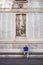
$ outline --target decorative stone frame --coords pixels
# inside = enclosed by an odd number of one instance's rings
[[[26,37],[26,14],[16,14],[16,37]],[[19,27],[19,30],[17,34],[17,28]],[[23,25],[23,29],[21,29]],[[17,24],[19,24],[19,26]],[[20,33],[19,32],[20,31]],[[24,18],[23,18],[24,17]],[[19,33],[19,34],[18,33]],[[18,35],[17,35],[18,34]]]

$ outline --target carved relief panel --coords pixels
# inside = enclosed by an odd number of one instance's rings
[[[26,37],[24,36],[26,36],[26,15],[24,14],[16,14],[16,36]]]
[[[28,1],[26,0],[14,0],[13,3],[12,7],[13,9],[16,8],[27,8],[28,6]]]

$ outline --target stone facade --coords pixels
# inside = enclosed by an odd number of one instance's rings
[[[10,49],[21,48],[26,44],[31,48],[29,49],[43,49],[43,2],[41,1],[35,1],[31,0],[23,1],[18,1],[18,2],[14,0],[15,1],[10,0],[12,1],[9,0],[9,1],[6,5],[6,7],[4,7],[0,6],[0,53],[2,48],[2,50],[5,49],[4,53],[8,48],[8,51],[10,47]],[[11,7],[8,7],[7,8],[8,3],[10,2],[9,6]],[[19,27],[18,25],[19,23]]]

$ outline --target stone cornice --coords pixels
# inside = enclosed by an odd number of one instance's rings
[[[16,9],[9,9],[3,8],[5,9],[0,9],[0,12],[8,12],[19,13],[43,13],[43,8],[28,8],[18,9],[14,8]]]

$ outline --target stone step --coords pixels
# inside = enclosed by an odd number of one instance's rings
[[[43,43],[27,43],[29,44],[25,43],[27,44],[21,43],[16,43],[18,44],[14,43],[0,43],[0,52],[4,53],[5,52],[22,52],[23,47],[26,45],[28,45],[29,49],[29,52],[40,52],[38,53],[43,52]],[[18,49],[19,49],[19,50],[18,51]]]
[[[22,53],[0,53],[0,55],[24,55],[23,51]],[[30,52],[29,55],[43,55],[43,53],[34,53]]]
[[[0,58],[24,58],[24,55],[0,55]],[[29,58],[43,58],[43,55],[29,55]]]
[[[26,44],[30,49],[34,49],[38,48],[43,49],[43,43],[25,43],[27,44],[21,43],[0,43],[0,49],[9,49],[13,48],[11,49],[18,48],[23,48]]]

